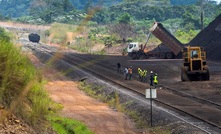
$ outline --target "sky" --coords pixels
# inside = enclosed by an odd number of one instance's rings
[[[214,0],[217,1],[218,5],[221,1],[221,0]]]

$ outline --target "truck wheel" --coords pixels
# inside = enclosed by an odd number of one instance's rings
[[[173,57],[172,53],[167,53],[166,56],[167,59],[172,59]]]
[[[210,75],[208,66],[205,66],[204,68],[206,71],[206,73],[202,75],[202,79],[206,81],[210,80]]]
[[[165,59],[166,57],[165,53],[160,53],[160,57],[161,59]]]
[[[146,55],[141,55],[140,59],[146,59],[147,58]]]
[[[184,81],[189,81],[189,76],[188,78],[187,72],[185,67],[182,67],[181,70],[181,80]]]
[[[138,53],[137,55],[136,53],[136,59],[141,59],[141,57],[142,55]]]
[[[137,59],[137,56],[134,52],[131,57],[133,60]]]

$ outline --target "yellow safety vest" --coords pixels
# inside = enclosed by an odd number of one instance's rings
[[[146,77],[147,71],[145,69],[143,72],[143,76]]]
[[[154,83],[158,83],[157,76],[154,76]]]
[[[142,70],[140,69],[138,69],[138,74],[141,74],[142,72]]]

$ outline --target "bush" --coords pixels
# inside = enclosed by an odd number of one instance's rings
[[[78,121],[70,120],[72,119],[57,117],[53,116],[48,119],[51,121],[53,129],[59,134],[92,134],[92,132],[82,123]]]
[[[0,99],[1,103],[7,107],[9,107],[13,99],[15,99],[22,91],[27,84],[34,76],[36,72],[33,66],[30,62],[25,56],[21,55],[19,49],[14,46],[11,42],[9,42],[10,37],[6,36],[6,34],[3,34],[0,39],[0,48],[1,46],[0,53],[0,58],[1,62],[0,67],[0,85]]]
[[[10,42],[10,38],[8,33],[5,32],[3,28],[0,28],[0,40],[1,42],[5,41],[6,42]]]
[[[17,116],[22,118],[27,124],[34,126],[38,132],[43,132],[47,123],[46,117],[50,114],[59,110],[59,106],[52,101],[49,97],[45,90],[43,90],[43,86],[44,82],[42,80],[42,75],[37,71],[28,58],[21,54],[19,49],[14,46],[10,41],[10,38],[8,33],[1,29],[0,44],[1,49],[0,50],[0,62],[1,60],[0,69],[0,103],[8,109]]]

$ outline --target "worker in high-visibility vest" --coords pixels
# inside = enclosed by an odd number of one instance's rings
[[[156,88],[158,84],[158,80],[157,73],[155,73],[154,76],[154,81],[153,79],[154,83],[155,88]]]
[[[129,80],[133,79],[132,78],[132,67],[131,65],[128,69],[128,72]]]
[[[146,82],[147,72],[147,70],[145,68],[142,73],[142,77],[141,80],[142,82]]]
[[[142,71],[141,68],[138,68],[138,75],[140,80],[141,78],[142,74],[141,76]]]
[[[153,71],[150,71],[150,86],[153,86],[154,82],[153,83],[154,79],[154,76]]]

